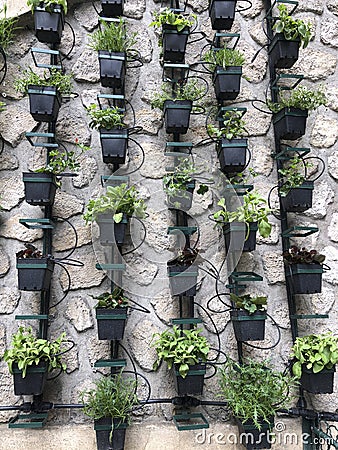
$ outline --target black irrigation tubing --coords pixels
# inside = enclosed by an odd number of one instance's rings
[[[0,133],[0,142],[1,140],[0,145],[0,156],[3,152],[4,148],[4,140],[1,135]]]
[[[221,342],[219,333],[215,323],[211,316],[205,308],[199,303],[194,301],[194,304],[200,307],[208,317],[214,328],[216,333],[218,345],[218,350],[217,348],[218,355],[214,359],[216,362],[219,356],[219,352],[221,348]],[[213,361],[212,359],[211,361]]]
[[[68,223],[74,232],[75,237],[75,241],[74,245],[69,254],[65,257],[59,260],[60,261],[62,261],[64,259],[69,259],[72,254],[73,254],[77,247],[78,241],[78,236],[77,231],[73,224],[67,219],[63,218],[59,216],[55,216],[51,218],[54,219],[61,220]]]
[[[119,340],[118,345],[118,346],[122,348],[123,350],[127,355],[133,367],[133,372],[136,373],[137,373],[136,367],[135,363],[130,354],[122,344]]]
[[[142,67],[144,64],[140,53],[138,50],[134,50],[132,49],[127,52],[127,61],[126,68],[129,69],[133,69]],[[133,65],[136,61],[138,64]],[[129,58],[130,56],[130,60]]]
[[[128,299],[128,301],[136,305],[137,305],[137,307],[129,306],[130,308],[131,309],[139,311],[145,313],[150,313],[150,310],[149,310],[145,307],[141,305],[135,301],[131,299]]]
[[[142,157],[141,162],[138,167],[131,171],[124,173],[125,176],[130,175],[138,171],[143,166],[145,159],[145,154],[142,146],[135,140],[129,137],[128,138],[128,139],[135,143],[139,148],[141,151]]]
[[[96,6],[94,1],[92,1],[92,6],[93,4],[94,9],[98,15],[100,14],[100,10],[99,12]]]
[[[54,263],[60,266],[65,270],[68,280],[68,286],[63,297],[58,302],[53,305],[50,306],[50,310],[52,308],[54,308],[57,306],[66,298],[70,291],[71,283],[71,278],[69,272],[66,267],[62,264],[58,262],[56,262]]]
[[[137,378],[138,376],[141,377],[145,381],[148,387],[148,395],[146,399],[147,400],[140,400],[140,402],[139,402],[141,405],[137,407],[132,409],[132,412],[142,409],[146,405],[150,398],[151,394],[151,386],[148,380],[145,376],[138,372],[134,371],[124,371],[123,369],[123,374],[130,374],[135,375],[136,381],[136,385],[138,382]],[[137,391],[137,385],[135,389],[135,395]]]
[[[238,0],[238,3],[242,2],[250,4],[249,5],[249,6],[241,8],[242,7],[238,7],[238,9],[236,9],[236,12],[243,12],[249,10],[252,6],[252,1],[250,0]]]
[[[213,350],[218,352],[218,359],[219,355],[223,355],[225,358],[225,362],[221,361],[207,360],[207,364],[210,363],[211,363],[216,366],[219,365],[223,365],[227,362],[229,358],[225,352],[219,349],[218,349],[211,347],[210,346],[210,350]]]
[[[278,333],[278,337],[276,343],[270,346],[266,347],[257,346],[250,344],[247,342],[243,341],[243,345],[244,344],[252,348],[263,350],[269,350],[275,348],[279,343],[281,339],[281,334],[280,327],[274,319],[273,317],[268,314],[266,315],[271,319],[273,323],[277,328]]]
[[[122,253],[121,252],[121,256],[124,256],[130,254],[134,252],[139,248],[141,247],[141,246],[145,241],[147,235],[147,231],[145,226],[143,222],[139,218],[135,217],[132,217],[132,219],[134,219],[138,221],[142,226],[143,227],[144,235],[141,241],[137,246],[130,250],[126,252]]]
[[[1,46],[0,47],[0,53],[2,57],[4,62],[2,67],[0,68],[0,72],[4,71],[3,72],[3,74],[0,80],[0,85],[3,82],[6,76],[7,72],[7,59],[6,54]]]
[[[72,26],[69,22],[65,21],[65,25],[66,23],[69,27],[71,31],[72,35],[72,44],[70,50],[69,49],[68,53],[64,54],[60,52],[63,56],[64,57],[60,60],[63,61],[66,59],[70,59],[70,55],[74,49],[75,45],[75,43],[76,39],[74,30]]]
[[[281,216],[279,214],[278,216],[276,212],[274,212],[274,211],[271,207],[271,195],[273,191],[279,187],[280,186],[275,186],[269,191],[268,198],[268,206],[271,210],[271,214],[278,220],[281,220]]]
[[[210,367],[214,368],[213,369],[213,373],[211,375],[205,376],[204,375],[204,380],[210,379],[214,377],[215,376],[217,372],[217,368],[213,363],[209,362],[205,363]]]
[[[224,313],[229,311],[233,308],[232,307],[231,305],[228,305],[221,300],[220,296],[228,296],[231,294],[227,293],[217,293],[208,300],[206,306],[209,311],[213,313]],[[222,304],[228,308],[229,309],[221,310],[222,311],[213,310],[210,306],[210,302],[217,297],[218,299]]]
[[[135,128],[136,120],[136,116],[135,111],[133,107],[132,103],[125,99],[124,98],[125,104],[127,104],[129,106],[132,112],[133,120],[133,124],[131,128],[133,129]]]

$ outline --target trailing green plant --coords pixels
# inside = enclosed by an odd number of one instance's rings
[[[224,138],[230,140],[241,137],[245,134],[247,134],[247,131],[245,127],[245,122],[243,119],[243,113],[235,108],[231,110],[226,111],[222,117],[223,125],[221,128],[216,128],[213,124],[208,124],[207,129],[209,136],[218,139]]]
[[[146,206],[143,199],[139,197],[139,193],[134,186],[128,187],[126,183],[123,183],[117,186],[108,186],[106,193],[95,199],[90,200],[87,205],[87,210],[83,217],[87,224],[92,221],[96,221],[99,215],[104,214],[111,213],[115,223],[120,223],[125,213],[129,217],[134,216],[141,218],[145,217]]]
[[[163,110],[165,101],[172,100],[170,101],[181,100],[188,100],[193,102],[201,98],[205,94],[203,87],[201,87],[196,79],[190,80],[179,86],[179,88],[173,93],[171,86],[168,85],[168,83],[164,83],[161,87],[161,91],[155,93],[151,101],[151,108],[157,108]]]
[[[228,358],[227,362],[219,370],[219,379],[221,394],[218,396],[225,400],[233,415],[243,423],[252,421],[255,427],[260,430],[263,423],[272,425],[271,420],[277,410],[288,405],[291,399],[290,391],[297,386],[297,380],[286,371],[282,372],[273,369],[271,365],[268,361],[256,362],[251,360],[247,360],[242,364]]]
[[[249,314],[253,314],[257,311],[265,311],[267,302],[267,296],[252,296],[249,294],[239,296],[233,293],[230,293],[230,298],[235,304],[236,308],[242,309],[246,310]]]
[[[176,13],[170,9],[167,8],[159,12],[154,12],[153,15],[154,20],[148,25],[157,29],[165,25],[170,25],[175,26],[178,32],[182,31],[186,27],[191,27],[195,23],[196,19],[196,15],[192,14],[185,16],[179,13]]]
[[[304,86],[299,86],[298,88],[290,90],[288,95],[285,94],[286,91],[280,91],[280,98],[279,102],[275,103],[268,100],[267,103],[268,108],[274,113],[278,112],[284,108],[290,108],[292,107],[310,111],[315,109],[322,105],[326,106],[327,102],[327,98],[325,94],[323,86],[322,86],[317,90],[312,90]]]
[[[310,22],[306,23],[301,19],[294,19],[288,14],[288,10],[286,5],[280,3],[277,7],[279,11],[279,18],[273,26],[273,30],[277,33],[283,33],[286,40],[293,40],[300,39],[300,46],[307,47],[311,38],[312,34],[312,27]]]
[[[247,174],[243,172],[239,172],[230,177],[227,178],[226,182],[230,184],[231,185],[238,185],[252,184],[252,180],[259,175],[258,174],[253,168],[249,168],[247,169],[249,173]]]
[[[41,362],[46,362],[47,366],[47,372],[59,368],[66,371],[66,364],[62,362],[62,357],[60,353],[62,350],[62,345],[65,341],[66,334],[62,333],[55,341],[51,342],[45,339],[37,338],[33,335],[31,326],[27,328],[20,326],[17,333],[12,336],[11,348],[7,349],[4,354],[3,359],[7,362],[10,372],[13,373],[13,364],[16,363],[19,370],[22,370],[22,377],[25,378],[28,368]]]
[[[124,294],[123,289],[119,288],[120,287],[115,287],[112,292],[105,292],[99,295],[100,296],[95,296],[91,295],[92,298],[98,300],[98,302],[95,306],[95,308],[102,308],[113,309],[121,307],[125,307],[128,306],[128,298]]]
[[[283,185],[279,188],[279,192],[282,197],[285,197],[289,193],[290,189],[297,188],[301,186],[306,180],[304,172],[307,168],[313,167],[313,164],[308,161],[306,161],[298,156],[296,156],[289,160],[286,167],[277,171],[283,176],[282,181]]]
[[[5,111],[7,106],[5,102],[1,101],[0,102],[0,113],[4,111]]]
[[[89,47],[97,51],[101,50],[105,51],[114,52],[129,52],[136,43],[137,39],[137,32],[127,34],[125,23],[121,16],[118,22],[108,22],[101,20],[100,23],[100,28],[92,33],[90,40]]]
[[[119,108],[114,106],[103,109],[101,109],[95,104],[91,104],[86,108],[88,116],[91,118],[89,125],[90,128],[98,129],[103,128],[108,130],[119,127],[125,127],[125,124],[123,122],[123,114]]]
[[[197,364],[201,362],[206,362],[210,347],[206,338],[200,335],[203,329],[197,328],[181,331],[179,327],[174,325],[172,330],[166,330],[161,333],[155,333],[153,336],[153,340],[158,337],[151,345],[157,351],[157,359],[153,365],[153,370],[157,371],[162,361],[164,361],[168,364],[168,368],[171,369],[175,363],[178,367],[179,374],[184,378],[187,376],[189,370],[189,366]]]
[[[325,259],[325,255],[318,253],[318,251],[313,249],[308,251],[305,247],[300,248],[295,245],[293,245],[282,254],[285,265],[300,264],[310,264],[317,263],[322,264]]]
[[[66,95],[70,95],[72,91],[72,84],[73,74],[64,74],[59,70],[53,68],[49,71],[44,71],[43,77],[39,75],[29,68],[23,71],[23,77],[18,79],[14,82],[14,86],[17,91],[27,95],[28,89],[30,85],[45,86],[55,86],[59,93]]]
[[[268,219],[268,215],[272,210],[266,206],[267,201],[255,190],[252,191],[248,192],[243,196],[243,203],[234,211],[228,211],[226,207],[226,202],[225,198],[221,198],[218,203],[221,208],[220,210],[213,214],[217,226],[223,227],[224,223],[235,222],[233,221],[244,222],[248,227],[246,239],[248,238],[249,232],[249,228],[248,223],[257,222],[259,232],[262,237],[266,238],[270,235],[272,227]]]
[[[338,361],[338,337],[334,335],[330,332],[323,334],[314,334],[301,337],[297,337],[291,351],[291,357],[295,359],[292,368],[292,372],[297,378],[301,377],[303,368],[310,370],[314,373],[318,373],[325,369],[330,370]]]
[[[231,66],[242,66],[245,62],[245,57],[243,53],[235,49],[222,48],[218,49],[210,49],[205,53],[203,58],[206,63],[208,63],[208,67],[213,71],[214,71],[218,65],[224,69]]]
[[[27,0],[27,5],[31,7],[31,10],[33,14],[36,7],[41,7],[42,3],[45,9],[45,10],[51,13],[53,12],[56,5],[60,5],[63,9],[65,14],[67,14],[67,0],[42,0],[44,1],[38,0]]]
[[[16,26],[18,21],[18,17],[7,17],[7,5],[6,2],[0,10],[0,15],[4,15],[0,20],[0,47],[5,50],[13,41],[15,31],[20,28]]]

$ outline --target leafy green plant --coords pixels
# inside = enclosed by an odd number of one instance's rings
[[[297,188],[301,186],[306,180],[304,172],[307,168],[314,166],[309,161],[305,161],[298,156],[296,156],[289,160],[286,167],[277,171],[282,175],[282,185],[279,189],[279,192],[282,197],[284,197],[289,193],[290,189]]]
[[[95,308],[104,308],[111,309],[128,306],[128,298],[124,296],[123,289],[119,288],[120,287],[115,287],[113,291],[111,293],[109,292],[105,292],[101,294],[98,296],[90,296],[93,298],[97,300],[98,300],[98,302],[95,306]]]
[[[65,14],[67,14],[67,0],[42,0],[44,1],[38,0],[27,0],[27,5],[31,7],[32,14],[33,12],[34,14],[34,9],[41,6],[42,3],[45,8],[45,10],[49,12],[53,12],[56,5],[60,5],[63,9]]]
[[[225,112],[222,118],[223,120],[223,127],[217,128],[211,124],[208,124],[207,129],[209,136],[218,139],[225,138],[229,140],[241,137],[245,134],[247,134],[247,131],[245,127],[245,123],[242,112],[235,108]]]
[[[247,294],[239,296],[233,293],[230,293],[230,298],[235,304],[236,308],[242,309],[246,310],[249,314],[253,314],[257,311],[265,311],[265,307],[267,303],[267,297],[265,296],[252,296],[249,294]]]
[[[6,106],[7,106],[5,102],[1,101],[0,102],[0,113],[6,110]]]
[[[220,379],[220,386],[221,394],[218,396],[226,401],[234,416],[244,423],[252,421],[255,427],[260,430],[262,423],[270,423],[277,410],[288,405],[290,398],[289,391],[298,384],[295,379],[286,372],[281,372],[274,370],[268,361],[256,362],[248,360],[242,365],[229,358],[227,362],[219,369]]]
[[[163,110],[165,101],[170,100],[172,101],[177,100],[189,100],[193,102],[197,100],[203,96],[205,92],[203,88],[199,85],[197,80],[189,80],[179,87],[179,89],[175,92],[173,92],[171,87],[166,83],[161,86],[161,91],[155,93],[151,101],[151,108],[158,108]]]
[[[95,199],[90,200],[87,205],[87,210],[83,217],[87,224],[98,219],[98,215],[102,214],[111,213],[115,222],[116,223],[120,223],[125,213],[129,217],[134,216],[141,218],[145,218],[146,205],[144,204],[144,200],[138,197],[138,192],[134,186],[128,187],[126,183],[123,183],[117,186],[108,186],[106,193]]]
[[[130,51],[136,42],[137,32],[130,33],[128,37],[125,24],[123,18],[121,17],[118,22],[108,22],[101,20],[101,24],[102,28],[98,29],[90,36],[90,40],[89,47],[97,51],[101,50],[105,51],[114,52],[126,52]]]
[[[203,59],[207,63],[210,70],[214,71],[218,65],[224,69],[231,66],[242,66],[245,62],[245,58],[243,53],[235,49],[221,48],[219,49],[211,49],[206,52]]]
[[[191,265],[195,262],[198,255],[199,250],[195,248],[191,248],[187,246],[186,246],[182,249],[181,249],[177,256],[173,259],[169,261],[168,262],[168,266],[178,265],[183,266],[187,266]]]
[[[293,40],[300,39],[300,45],[306,48],[310,40],[312,35],[311,30],[311,24],[309,21],[307,24],[301,19],[294,19],[288,14],[288,10],[286,5],[280,3],[277,7],[279,11],[279,18],[274,25],[273,28],[277,33],[283,33],[286,40]]]
[[[33,335],[31,326],[26,328],[21,326],[16,334],[12,336],[11,348],[6,350],[3,359],[7,362],[10,372],[13,373],[13,364],[17,363],[19,370],[22,370],[22,377],[25,378],[28,367],[39,364],[40,362],[45,361],[47,365],[47,370],[51,371],[58,368],[65,370],[66,366],[62,361],[62,357],[60,353],[62,349],[62,345],[65,341],[65,333],[63,333],[53,342],[43,339],[37,338]]]
[[[310,111],[315,109],[322,105],[327,105],[327,99],[323,87],[321,87],[316,91],[310,89],[304,86],[299,86],[298,88],[290,90],[288,96],[284,95],[286,91],[280,91],[280,98],[279,102],[275,103],[268,100],[267,103],[268,108],[274,113],[276,113],[284,108],[288,108],[292,107]]]
[[[160,12],[154,12],[153,15],[154,20],[148,25],[157,29],[165,25],[172,25],[176,27],[178,32],[182,31],[186,27],[191,27],[196,20],[196,15],[192,14],[188,16],[184,16],[183,14],[173,12],[173,11],[167,8]]]
[[[88,127],[97,129],[104,128],[108,130],[119,127],[124,127],[123,120],[123,114],[119,108],[114,106],[103,109],[101,109],[95,104],[90,104],[87,108],[87,113],[91,120]]]
[[[16,80],[14,84],[15,89],[19,92],[26,94],[28,93],[28,89],[30,85],[45,86],[55,86],[60,94],[69,95],[72,91],[72,82],[73,74],[62,74],[62,72],[54,68],[50,71],[44,71],[44,75],[42,77],[34,72],[30,68],[23,71],[23,77]]]
[[[243,196],[243,204],[238,207],[235,211],[227,211],[225,198],[221,198],[217,204],[222,208],[213,215],[217,226],[223,227],[224,223],[235,222],[233,221],[243,222],[247,225],[253,222],[257,222],[259,234],[265,238],[270,235],[272,226],[270,225],[267,215],[271,212],[270,208],[266,207],[266,201],[256,190],[249,192]],[[248,237],[249,231],[249,226],[248,231],[246,238]]]
[[[293,245],[282,254],[283,258],[285,264],[289,265],[294,264],[309,264],[318,263],[322,264],[325,259],[325,255],[320,254],[315,250],[313,249],[309,251],[304,247],[300,248],[294,245]]]
[[[295,359],[292,368],[293,373],[297,378],[301,377],[303,367],[313,371],[313,373],[318,373],[325,369],[330,370],[338,361],[338,337],[329,332],[324,334],[310,335],[301,337],[297,337],[291,351],[291,357]]]
[[[159,338],[150,344],[155,348],[157,355],[157,359],[153,365],[154,371],[158,370],[160,364],[163,360],[168,364],[168,368],[171,369],[174,363],[179,366],[179,373],[184,379],[187,375],[189,370],[189,366],[197,364],[201,362],[206,362],[210,347],[206,338],[200,335],[203,329],[197,328],[181,331],[178,326],[174,325],[172,330],[167,330],[161,333],[155,333],[152,339]]]
[[[16,25],[18,21],[18,17],[13,17],[7,18],[7,5],[6,2],[0,10],[0,15],[5,16],[0,19],[0,47],[5,50],[13,41],[13,36],[14,38],[15,31],[19,29]]]

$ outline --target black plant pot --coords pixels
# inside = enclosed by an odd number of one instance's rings
[[[119,17],[123,15],[124,1],[125,0],[101,0],[102,14],[103,17],[113,18],[115,17]]]
[[[45,361],[41,361],[38,365],[29,366],[27,369],[26,375],[23,379],[22,374],[22,370],[18,369],[17,363],[13,363],[14,391],[15,395],[38,395],[42,394],[44,386],[47,376],[47,366]]]
[[[263,311],[256,311],[250,315],[247,310],[240,310],[236,309],[230,311],[230,315],[234,330],[236,340],[241,342],[246,341],[253,341],[264,340],[265,334],[265,325],[266,313]]]
[[[270,431],[273,427],[273,418],[270,424],[266,422],[262,421],[260,430],[255,426],[251,419],[243,423],[239,420],[237,420],[237,426],[238,424],[240,442],[245,446],[247,450],[262,449],[270,449],[272,441],[272,436],[270,436]]]
[[[165,62],[180,63],[184,62],[187,41],[190,31],[189,27],[185,27],[182,31],[178,32],[176,26],[164,24],[162,30],[163,56],[164,63]]]
[[[18,280],[18,286],[19,290],[30,291],[41,291],[48,290],[50,286],[51,279],[54,268],[54,260],[47,257],[41,258],[17,258]]]
[[[125,52],[112,52],[101,50],[98,52],[100,71],[100,79],[102,87],[108,87],[112,88],[123,89],[124,87],[126,68],[126,56]]]
[[[28,87],[28,91],[30,106],[30,112],[34,120],[41,122],[49,122],[57,120],[58,115],[61,104],[61,97],[57,90],[54,86],[43,86],[31,85]]]
[[[304,264],[292,264],[287,267],[286,275],[289,280],[291,288],[293,294],[305,294],[320,293],[322,289],[322,277],[323,269],[322,265],[318,263]]]
[[[62,34],[64,27],[64,12],[62,6],[55,4],[54,11],[51,13],[45,10],[44,6],[40,7],[36,7],[34,10],[34,18],[35,34],[37,38],[40,42],[47,43],[59,43],[61,40]]]
[[[192,181],[186,185],[186,190],[181,189],[179,195],[173,197],[169,196],[167,197],[168,203],[169,208],[174,209],[176,209],[184,211],[188,211],[191,207],[192,206],[193,192],[195,188],[195,181]]]
[[[297,108],[291,107],[289,108],[284,108],[277,113],[273,115],[273,120],[274,130],[275,134],[278,139],[293,140],[297,139],[304,135],[306,130],[306,121],[308,114],[308,110],[304,110]]]
[[[303,365],[302,369],[302,373],[300,381],[303,389],[311,393],[318,394],[329,394],[333,393],[334,379],[335,366],[330,369],[324,369],[318,373],[314,373]]]
[[[115,223],[113,219],[113,215],[108,213],[109,214],[102,214],[98,215],[97,222],[99,226],[100,230],[100,241],[101,245],[112,245],[116,243],[117,245],[121,245],[124,243],[125,235],[128,219],[126,215],[124,215],[122,221],[119,223]]]
[[[113,308],[96,308],[96,314],[98,329],[98,340],[122,340],[123,338],[126,320],[127,318],[127,307]]]
[[[178,365],[175,365],[174,368],[175,375],[174,380],[175,388],[179,396],[180,395],[202,395],[203,391],[204,382],[204,378],[206,371],[206,364],[198,364],[190,366],[189,371],[186,377],[184,378],[181,377],[178,370]]]
[[[273,38],[270,44],[269,49],[269,55],[273,65],[277,68],[291,68],[298,59],[299,53],[300,39],[292,40],[286,40],[283,33],[277,33]]]
[[[28,204],[35,205],[44,206],[53,205],[57,186],[56,182],[55,175],[48,173],[36,173],[24,172],[23,177],[25,192],[25,200]]]
[[[236,99],[240,91],[242,71],[242,66],[229,66],[224,69],[218,65],[213,75],[213,80],[215,95],[218,101],[225,100],[232,100]]]
[[[290,189],[289,193],[284,197],[280,197],[283,209],[287,212],[303,212],[307,210],[312,207],[312,196],[314,187],[314,183],[311,181],[306,181],[299,187]]]
[[[247,239],[246,238],[247,233],[248,229],[246,224],[242,222],[232,222],[230,223],[225,223],[223,227],[223,232],[225,239],[225,245],[227,252],[235,251],[239,251],[248,252],[255,250],[256,246],[256,233],[258,228],[256,223],[249,223],[249,233]]]
[[[168,265],[167,269],[168,273],[171,295],[190,296],[196,296],[196,288],[198,272],[198,267],[194,265],[185,266],[177,265]]]
[[[121,129],[114,129],[108,130],[104,129],[100,129],[100,138],[102,153],[103,162],[107,164],[124,164],[126,159],[127,150],[128,142],[128,131]]]
[[[111,449],[118,450],[124,450],[125,436],[127,424],[125,423],[120,423],[120,419],[113,419],[114,426],[112,431],[112,418],[102,418],[94,420],[94,429],[96,433],[97,449],[100,450],[107,450]]]
[[[211,0],[209,7],[209,13],[211,24],[213,30],[227,30],[231,29],[234,19],[235,15],[236,1],[238,0]]]
[[[246,165],[247,139],[232,139],[230,140],[223,138],[219,142],[217,146],[217,152],[220,164],[220,169],[223,173],[227,174],[241,172],[245,169]]]
[[[188,100],[166,100],[164,103],[164,113],[165,125],[166,133],[183,134],[187,133],[189,126],[190,119],[190,115],[192,108],[192,101]]]

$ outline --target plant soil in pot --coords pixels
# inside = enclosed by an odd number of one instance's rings
[[[44,6],[36,7],[34,10],[34,18],[35,34],[37,38],[40,42],[47,43],[58,43],[61,41],[62,33],[64,26],[64,12],[62,7],[56,3],[52,13],[45,10]]]
[[[184,62],[185,54],[186,47],[188,38],[190,31],[189,27],[185,27],[182,31],[178,32],[177,27],[173,25],[164,24],[163,27],[162,37],[163,47],[163,59],[165,62],[180,63]]]
[[[245,341],[249,341],[264,340],[265,334],[265,326],[266,312],[258,310],[251,314],[248,311],[244,310],[235,309],[230,311],[230,315],[234,330],[236,340],[241,342]]]
[[[31,85],[28,87],[28,91],[30,106],[30,112],[35,121],[49,122],[54,121],[57,119],[59,111],[61,104],[61,97],[57,90],[54,86],[43,86]]]
[[[103,162],[113,164],[124,164],[126,159],[127,148],[128,140],[128,131],[121,129],[115,129],[107,130],[100,128],[100,138],[102,153]]]
[[[115,309],[107,308],[96,308],[96,314],[98,329],[98,340],[122,340],[123,338],[126,320],[127,318],[127,307],[113,308]]]
[[[103,418],[94,420],[94,429],[96,433],[97,449],[100,450],[114,449],[115,450],[124,450],[125,436],[127,425],[126,423],[121,423],[121,419],[113,419],[114,426],[112,430],[112,418]]]
[[[291,68],[297,60],[299,53],[300,39],[292,40],[286,40],[283,33],[276,33],[273,38],[270,44],[269,48],[269,52],[270,58],[274,67],[286,69],[287,68]]]
[[[247,252],[255,250],[256,246],[256,233],[258,228],[255,222],[247,224],[243,222],[232,222],[230,223],[225,223],[223,227],[223,232],[225,239],[225,245],[227,252],[236,251],[240,251]],[[249,224],[249,232],[247,237],[248,228]]]
[[[272,417],[271,424],[264,422],[261,423],[261,429],[259,430],[250,419],[243,423],[237,419],[236,421],[238,426],[240,441],[245,446],[247,450],[262,449],[270,449],[273,440],[271,435],[270,437],[270,431],[273,427],[274,422]]]
[[[236,1],[238,0],[211,0],[209,6],[209,13],[211,24],[213,30],[229,30],[232,26],[234,19],[235,15]]]
[[[218,65],[213,75],[213,82],[216,96],[217,100],[232,100],[236,99],[240,91],[241,80],[242,72],[242,66],[229,66],[224,69]]]
[[[165,128],[167,133],[182,134],[187,133],[189,126],[190,119],[190,115],[192,108],[192,101],[188,100],[166,100],[164,103],[164,110]]]
[[[217,152],[220,164],[220,170],[224,173],[234,173],[241,172],[245,169],[246,165],[247,139],[228,139],[222,138],[217,147]]]
[[[125,75],[126,69],[126,57],[125,52],[112,52],[101,50],[98,53],[100,69],[100,79],[102,87],[107,87],[120,89],[124,88]]]
[[[18,366],[15,362],[13,365],[14,389],[15,395],[38,395],[42,394],[44,386],[47,376],[47,365],[45,361],[41,361],[38,365],[32,365],[27,368],[26,376],[23,379],[22,374],[22,370],[18,370]]]
[[[273,114],[273,122],[275,134],[278,139],[290,140],[294,140],[299,138],[305,134],[306,128],[306,120],[308,116],[308,111],[297,108],[292,107],[288,108],[287,107],[282,109],[277,113]]]
[[[288,277],[293,294],[305,294],[320,293],[322,289],[322,278],[323,268],[321,264],[315,262],[310,264],[304,263],[292,264],[287,267],[287,271],[286,276]]]
[[[118,245],[122,245],[124,242],[125,235],[128,219],[126,215],[124,215],[122,221],[118,223],[114,222],[112,214],[99,214],[97,220],[100,230],[100,241],[101,245],[112,245],[116,243]]]
[[[178,369],[174,365],[175,379],[174,377],[175,388],[179,396],[180,395],[202,395],[203,392],[204,378],[206,371],[206,364],[197,364],[189,367],[189,371],[185,378],[180,375]]]
[[[193,181],[185,186],[188,188],[185,190],[180,190],[181,195],[173,196],[168,196],[167,195],[169,208],[176,209],[184,211],[188,211],[191,207],[192,206],[193,192],[195,188],[195,181]]]
[[[335,366],[331,369],[324,369],[317,373],[315,373],[304,366],[302,368],[302,373],[300,381],[303,389],[311,393],[318,394],[329,394],[333,393],[334,379]]]
[[[123,15],[124,1],[125,0],[101,0],[102,14],[103,17],[108,17],[112,18],[115,17],[119,17]]]
[[[168,265],[167,269],[168,271],[169,280],[171,295],[190,296],[196,296],[196,288],[198,272],[198,267],[194,265]]]
[[[50,286],[51,279],[54,268],[54,261],[50,257],[34,258],[17,258],[18,280],[18,286],[19,290],[32,291],[37,291],[48,290]]]
[[[25,172],[23,174],[23,178],[25,190],[25,200],[28,204],[40,206],[46,206],[53,205],[57,186],[55,175],[50,173],[35,173]]]
[[[285,211],[290,212],[304,212],[312,207],[312,196],[314,187],[314,183],[311,181],[305,181],[301,186],[294,188],[290,189],[286,196],[280,196],[282,206]]]

